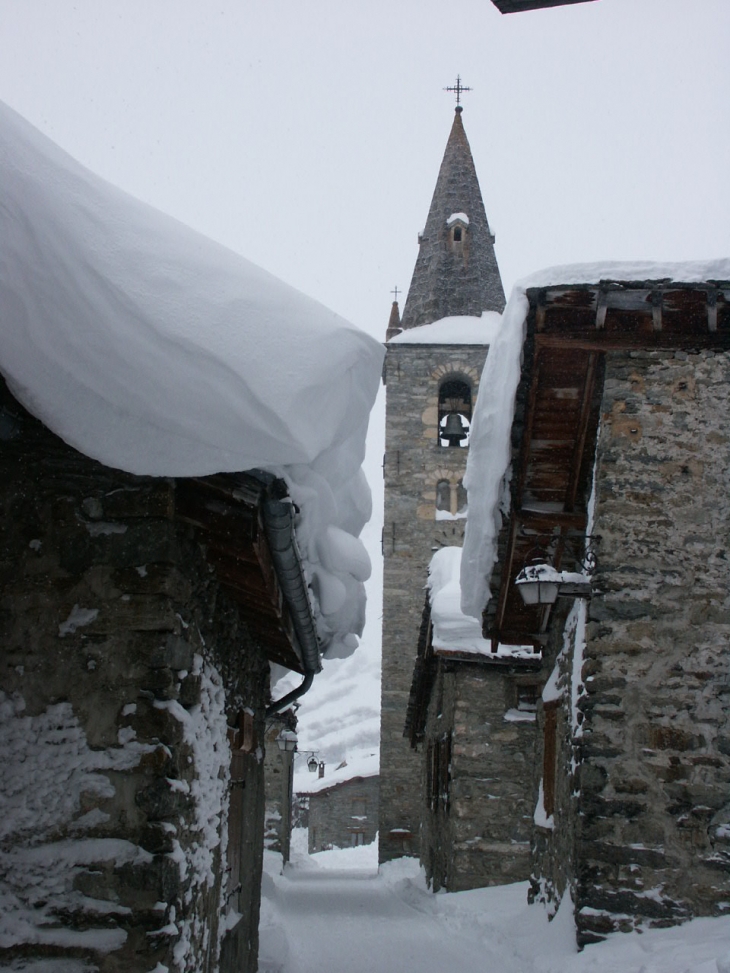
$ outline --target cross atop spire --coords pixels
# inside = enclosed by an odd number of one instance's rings
[[[473,90],[469,87],[462,85],[460,75],[457,74],[456,85],[446,87],[442,90],[449,92],[454,92],[456,95],[456,111],[461,113],[462,107],[460,101],[462,92],[470,91]]]

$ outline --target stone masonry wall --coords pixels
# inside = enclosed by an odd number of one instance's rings
[[[350,847],[356,844],[370,844],[376,839],[378,828],[379,777],[373,776],[344,782],[322,792],[311,795],[309,801],[308,850],[310,854],[336,847]],[[353,838],[358,833],[362,835],[362,839]]]
[[[274,720],[267,729],[264,768],[266,804],[264,840],[264,846],[269,850],[281,853],[284,862],[288,862],[290,857],[292,814],[294,751],[280,750],[276,739],[283,729],[289,729],[285,722]]]
[[[0,443],[0,503],[3,525],[0,559],[0,721],[4,766],[4,809],[0,843],[5,905],[0,923],[0,963],[42,958],[68,961],[68,970],[135,973],[157,968],[207,972],[217,968],[221,912],[232,905],[243,917],[225,947],[236,959],[236,972],[255,970],[263,828],[261,760],[249,758],[245,828],[250,839],[245,864],[246,886],[231,896],[226,887],[226,846],[242,837],[227,834],[230,754],[225,728],[243,706],[253,710],[260,740],[269,672],[265,657],[249,637],[239,610],[222,594],[191,532],[174,520],[175,481],[136,477],[103,467],[71,449],[11,402],[19,421],[14,439]]]
[[[389,344],[386,359],[386,450],[384,466],[385,494],[383,546],[384,560],[383,640],[381,732],[380,860],[385,861],[404,854],[417,854],[421,806],[420,791],[421,756],[412,750],[403,733],[422,612],[428,565],[435,549],[444,546],[462,546],[464,520],[435,520],[436,483],[443,478],[457,483],[465,472],[467,449],[440,447],[437,438],[438,392],[440,381],[449,375],[462,376],[472,382],[474,400],[487,351],[485,346],[448,346]]]
[[[573,741],[579,765],[574,813],[567,824],[556,820],[556,831],[569,846],[571,827],[575,865],[571,876],[580,944],[590,942],[615,929],[676,923],[690,916],[721,914],[730,900],[730,676],[730,580],[728,540],[730,536],[730,443],[726,426],[730,412],[730,354],[637,352],[608,355],[598,452],[594,533],[601,536],[595,594],[589,605],[584,663],[572,678],[576,698],[582,681],[586,692],[578,699],[579,736]],[[570,771],[570,744],[558,753],[558,772],[567,778]]]
[[[529,856],[533,814],[531,772],[535,741],[534,713],[518,713],[517,683],[535,680],[535,674],[504,674],[485,664],[440,661],[426,728],[426,746],[445,734],[451,734],[448,806],[441,799],[429,800],[431,787],[429,767],[424,766],[424,815],[422,837],[422,860],[433,888],[455,891],[527,880],[530,868]]]
[[[544,678],[552,684],[555,750],[552,767],[546,766],[545,757],[546,710],[542,700],[538,704],[535,755],[535,772],[533,776],[533,806],[536,810],[531,852],[532,866],[529,899],[544,904],[550,915],[554,915],[567,887],[575,902],[575,877],[578,866],[576,844],[579,787],[589,793],[594,770],[589,760],[575,770],[582,743],[584,714],[576,706],[584,690],[581,674],[585,640],[587,602],[575,599],[566,615],[566,599],[560,599],[554,608],[548,643],[545,650]],[[553,781],[554,809],[549,815],[545,808],[545,774],[550,774]]]

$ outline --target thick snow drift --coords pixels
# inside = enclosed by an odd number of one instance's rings
[[[483,638],[481,622],[477,618],[464,614],[461,609],[460,573],[462,554],[462,549],[458,547],[446,547],[439,550],[433,555],[429,567],[428,587],[433,629],[432,643],[435,650],[442,654],[452,652],[477,654],[492,659],[510,657],[536,659],[540,657],[533,653],[532,646],[506,645],[499,644],[496,653],[492,652],[492,643]]]
[[[239,256],[128,195],[89,172],[10,109],[0,103],[0,318],[2,325],[0,368],[16,398],[73,447],[109,466],[138,474],[185,476],[265,468],[285,477],[303,514],[298,537],[307,568],[324,594],[320,633],[337,653],[350,651],[356,640],[342,637],[361,628],[363,609],[362,580],[367,572],[367,556],[355,538],[370,514],[370,496],[361,470],[368,417],[378,386],[383,352],[380,344],[330,311]]]
[[[516,392],[520,377],[522,349],[528,305],[527,288],[599,282],[603,280],[641,281],[666,280],[688,283],[730,279],[730,258],[686,263],[615,262],[570,265],[542,270],[516,284],[503,315],[503,321],[490,348],[481,380],[471,428],[469,455],[464,483],[468,493],[469,514],[465,535],[461,569],[462,609],[468,614],[479,618],[490,597],[489,583],[496,556],[496,542],[501,523],[501,507],[506,512],[509,499],[508,486],[510,474],[510,438]]]

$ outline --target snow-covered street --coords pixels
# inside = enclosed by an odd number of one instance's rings
[[[377,870],[375,845],[307,855],[299,833],[295,840],[292,862],[282,872],[280,857],[267,852],[262,901],[259,973],[455,973],[730,973],[730,918],[697,920],[676,928],[610,936],[608,941],[576,952],[571,910],[561,910],[550,924],[542,907],[526,905],[526,883],[460,893],[432,895],[415,860],[404,858]]]

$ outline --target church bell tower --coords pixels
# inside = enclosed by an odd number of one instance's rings
[[[419,251],[402,317],[394,301],[387,330],[384,380],[386,385],[385,500],[383,542],[384,564],[380,795],[380,862],[419,853],[419,831],[422,800],[421,759],[404,736],[404,726],[422,615],[429,562],[434,552],[442,546],[461,546],[467,510],[462,480],[465,471],[471,419],[495,315],[503,311],[505,300],[490,228],[462,118],[461,81],[456,81],[457,106],[423,234],[419,235]]]

